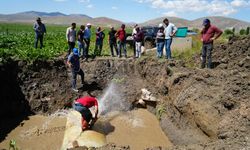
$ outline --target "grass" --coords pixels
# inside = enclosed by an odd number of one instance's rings
[[[9,146],[9,150],[18,150],[17,145],[16,147],[16,142],[13,138],[11,141],[10,139]]]
[[[126,80],[123,78],[113,78],[112,81],[116,83],[122,83]]]
[[[166,106],[163,104],[159,104],[158,106],[157,104],[156,111],[156,116],[158,120],[161,120],[163,114],[166,113]]]
[[[187,62],[187,67],[195,67],[196,65],[194,61],[193,62],[193,57],[195,54],[199,54],[201,51],[202,44],[200,40],[200,36],[192,36],[192,48],[190,49],[182,50],[184,51],[173,50],[173,57],[179,59],[183,60],[183,61]]]
[[[46,35],[44,37],[44,48],[40,49],[35,49],[34,44],[35,34],[33,30],[33,24],[24,24],[18,23],[20,24],[10,23],[0,23],[0,58],[4,58],[9,57],[30,61],[39,60],[43,60],[52,59],[61,55],[67,51],[68,47],[67,42],[65,36],[67,26],[61,25],[46,25],[47,31]],[[102,55],[106,56],[110,55],[108,40],[108,34],[109,28],[105,28],[104,32],[106,36],[104,40]],[[92,55],[94,54],[95,42],[95,33],[96,27],[92,27],[91,31],[92,31],[91,41],[89,54]],[[128,54],[132,54],[132,50],[128,46]],[[131,29],[128,29],[127,32],[131,32]],[[79,30],[79,26],[77,26],[77,31]],[[77,45],[76,43],[76,47],[78,47]]]
[[[198,64],[195,62],[194,57],[195,55],[199,55],[201,54],[202,44],[201,40],[200,39],[200,35],[196,36],[192,36],[192,47],[191,49],[187,49],[183,51],[174,50],[173,53],[173,57],[177,59],[182,60],[185,62],[187,67],[197,67]],[[228,41],[228,37],[227,36],[223,34],[222,36],[215,41],[215,45],[217,43],[226,43]]]

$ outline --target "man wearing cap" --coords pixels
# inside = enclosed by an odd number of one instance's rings
[[[46,34],[46,29],[45,25],[41,22],[41,18],[39,16],[36,21],[38,21],[34,24],[33,28],[35,32],[35,42],[34,47],[37,48],[38,42],[39,40],[40,42],[40,50],[43,46],[43,39],[45,32]]]
[[[86,97],[82,97],[75,100],[73,104],[73,108],[77,111],[81,113],[82,117],[82,130],[87,130],[85,129],[91,128],[92,125],[96,122],[98,113],[98,102],[96,98],[92,96],[84,96]],[[92,108],[90,107],[94,107],[94,111],[93,116],[89,108]]]
[[[91,35],[91,24],[89,23],[87,23],[84,33],[84,40],[86,44],[84,51],[84,56],[86,60],[88,59],[88,55],[90,43]]]
[[[84,73],[82,69],[80,68],[80,64],[79,57],[80,59],[79,54],[79,52],[77,48],[74,48],[73,51],[73,53],[69,55],[67,62],[68,66],[71,68],[72,74],[72,90],[76,92],[78,92],[78,89],[76,87],[76,78],[78,73],[81,77],[82,83],[83,86],[84,82]]]
[[[75,46],[76,38],[76,29],[75,31],[76,27],[76,23],[72,23],[70,28],[69,26],[66,31],[66,39],[68,43],[68,48],[69,46],[68,50],[68,54],[69,56]]]
[[[215,26],[211,24],[209,19],[204,19],[203,22],[203,26],[204,26],[201,32],[201,40],[203,44],[202,47],[202,61],[201,68],[205,68],[206,61],[206,57],[208,62],[207,64],[207,67],[211,69],[212,67],[212,60],[211,56],[212,56],[213,45],[213,41],[220,37],[222,33],[222,31]]]
[[[156,40],[157,54],[157,58],[161,58],[163,56],[163,52],[164,44],[165,40],[164,27],[162,23],[160,23],[158,27],[159,28],[156,36]]]

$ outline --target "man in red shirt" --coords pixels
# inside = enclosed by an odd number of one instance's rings
[[[78,98],[78,99],[74,101],[73,108],[77,111],[81,113],[82,117],[82,130],[88,129],[89,128],[96,122],[98,113],[98,102],[96,98],[94,97],[89,96],[85,96],[85,97]],[[90,112],[89,108],[94,107],[94,115],[92,115],[91,110]],[[91,120],[91,124],[90,122]]]
[[[125,59],[127,57],[126,46],[126,37],[125,24],[122,24],[120,29],[116,32],[116,36],[118,39],[118,57],[121,57],[121,50],[123,47],[124,55]]]
[[[211,56],[212,56],[213,45],[213,41],[220,37],[222,33],[222,31],[215,26],[211,25],[210,20],[208,19],[204,19],[203,21],[203,25],[204,27],[201,32],[201,40],[203,44],[202,47],[202,61],[201,68],[205,68],[206,61],[206,57],[208,62],[207,64],[207,67],[211,69],[212,67],[212,60]]]

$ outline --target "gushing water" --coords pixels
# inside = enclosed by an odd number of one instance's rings
[[[130,104],[127,102],[126,102],[125,98],[122,93],[123,92],[119,91],[119,88],[117,84],[113,82],[111,82],[107,88],[104,91],[103,95],[99,98],[98,99],[99,105],[100,115],[104,115],[110,112],[117,111],[125,111],[129,110],[130,106],[129,108]]]

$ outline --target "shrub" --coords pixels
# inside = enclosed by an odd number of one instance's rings
[[[166,113],[166,106],[163,104],[161,104],[157,106],[156,111],[156,116],[158,120],[161,120],[162,115],[165,113]]]
[[[224,34],[229,35],[233,35],[234,34],[233,30],[227,29],[224,31]]]
[[[250,28],[250,27],[247,27],[246,31],[246,35],[250,35],[249,34],[250,30],[249,32]]]
[[[241,34],[239,35],[245,35],[246,34],[246,30],[245,29],[241,29],[239,33]]]

